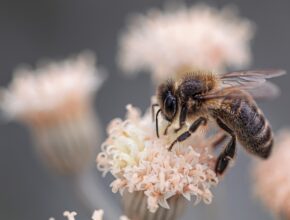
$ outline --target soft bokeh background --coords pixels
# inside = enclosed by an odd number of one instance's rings
[[[119,2],[112,0],[101,1],[93,0],[52,0],[46,1],[28,0],[24,1],[2,0],[0,6],[0,86],[6,86],[12,78],[11,73],[18,64],[25,63],[33,65],[41,58],[47,57],[55,59],[64,58],[73,53],[77,53],[85,49],[89,49],[97,53],[99,63],[106,67],[109,73],[108,79],[96,98],[96,108],[104,127],[112,118],[124,116],[126,104],[131,103],[144,109],[149,105],[152,92],[149,74],[140,74],[130,79],[121,74],[116,65],[117,38],[120,32],[125,25],[127,14],[137,12],[143,12],[152,7],[163,7],[165,2],[160,0],[123,0]],[[55,176],[45,168],[38,160],[33,150],[33,144],[26,129],[17,123],[8,123],[2,120],[0,126],[0,219],[45,220],[52,216],[60,220],[64,210],[76,210],[79,214],[78,219],[89,219],[87,211],[78,200],[68,179]],[[241,16],[246,17],[256,23],[257,27],[256,36],[252,44],[254,59],[252,68],[280,67],[290,71],[290,25],[290,15],[289,10],[290,2],[286,0],[264,1],[237,0],[233,1],[218,0],[204,1],[220,8],[228,3],[232,3],[238,6]],[[243,150],[239,150],[236,164],[228,173],[225,178],[215,191],[215,198],[212,206],[199,205],[188,210],[183,219],[273,219],[269,214],[255,199],[251,190],[251,180],[249,175],[251,158],[245,154]],[[275,130],[290,125],[289,110],[290,112],[289,93],[290,75],[272,80],[281,87],[283,93],[280,98],[268,103],[262,103],[261,106]],[[190,4],[195,1],[186,1]],[[109,194],[111,189],[107,188]]]

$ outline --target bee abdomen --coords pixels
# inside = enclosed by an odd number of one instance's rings
[[[262,112],[257,106],[254,100],[253,100],[246,95],[238,91],[238,96],[228,96],[222,100],[220,108],[212,111],[212,116],[215,118],[219,118],[232,129],[235,133],[238,140],[245,149],[250,152],[262,158],[266,158],[270,155],[273,143],[273,136],[271,128],[269,124],[264,116]]]
[[[248,150],[253,153],[263,158],[267,158],[271,151],[273,143],[273,139],[272,130],[269,124],[266,120],[263,114],[260,109],[259,110],[255,103],[243,101],[241,104],[239,113],[240,125],[239,137],[240,141],[244,146]]]
[[[264,130],[266,126],[269,126],[265,123],[267,123],[265,117],[261,114],[257,114],[257,116],[252,120],[254,121],[247,126],[250,126],[251,130],[250,134],[254,136],[259,135]]]

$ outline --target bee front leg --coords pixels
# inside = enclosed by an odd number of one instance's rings
[[[193,122],[188,131],[187,131],[183,133],[174,141],[172,143],[168,149],[170,151],[171,151],[175,143],[184,141],[185,140],[189,137],[191,136],[191,134],[195,132],[201,124],[205,124],[207,123],[207,119],[203,117],[198,118],[196,121]]]
[[[180,112],[179,121],[179,128],[178,128],[174,130],[175,132],[176,133],[181,130],[185,123],[188,110],[188,109],[186,105],[183,105]]]
[[[229,164],[229,163],[234,157],[236,153],[236,137],[233,131],[223,122],[219,118],[216,120],[218,125],[224,130],[231,135],[231,139],[230,141],[222,152],[219,156],[215,167],[215,172],[220,175],[224,172]]]
[[[163,134],[166,135],[167,135],[168,130],[172,124],[173,123],[169,123],[166,127]]]

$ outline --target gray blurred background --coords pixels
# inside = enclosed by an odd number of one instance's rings
[[[96,98],[96,109],[104,127],[112,118],[124,116],[126,104],[131,103],[144,109],[148,107],[152,93],[148,88],[152,88],[149,74],[139,74],[135,77],[130,79],[121,74],[116,65],[117,38],[122,28],[126,23],[126,18],[129,13],[143,12],[152,7],[163,8],[165,1],[157,0],[124,0],[120,1],[112,0],[49,0],[45,1],[33,0],[18,1],[12,0],[0,0],[0,86],[5,86],[10,82],[13,69],[20,63],[27,63],[33,65],[41,58],[61,59],[73,53],[77,53],[85,49],[89,49],[97,53],[99,63],[109,71],[109,77]],[[45,220],[52,216],[58,219],[64,219],[61,214],[65,209],[78,211],[78,219],[89,219],[90,214],[78,200],[72,189],[69,179],[57,177],[47,170],[38,160],[33,150],[33,144],[25,127],[15,122],[8,123],[2,120],[0,126],[0,219]],[[260,68],[275,67],[284,68],[290,72],[290,25],[290,4],[288,0],[265,1],[240,0],[230,1],[220,0],[204,1],[220,8],[228,3],[232,3],[238,6],[241,16],[246,17],[256,23],[257,27],[256,36],[252,44],[254,60],[251,68]],[[214,202],[212,206],[199,205],[195,208],[190,208],[185,214],[184,219],[234,219],[238,220],[251,219],[273,219],[270,215],[255,199],[251,190],[251,181],[249,173],[251,159],[243,150],[239,150],[236,164],[228,173],[225,178],[215,191]],[[282,88],[282,97],[268,103],[262,103],[261,106],[275,131],[290,124],[289,114],[290,110],[289,96],[290,75],[272,80]],[[108,194],[112,193],[107,185]],[[186,1],[189,5],[195,1]],[[206,211],[211,208],[211,212]]]

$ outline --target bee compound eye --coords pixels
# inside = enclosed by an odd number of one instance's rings
[[[166,114],[167,112],[168,116],[174,116],[174,115],[176,111],[176,101],[175,97],[171,96],[167,96],[167,98],[166,98],[164,103]]]

